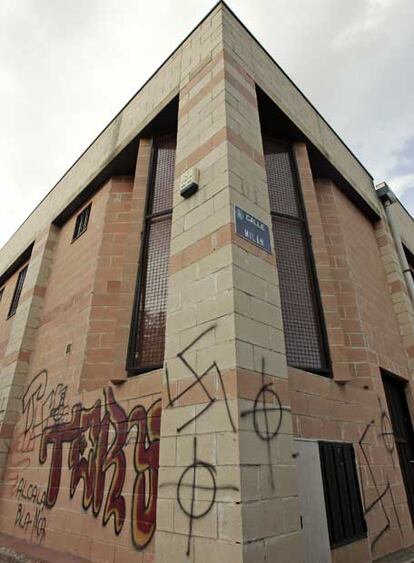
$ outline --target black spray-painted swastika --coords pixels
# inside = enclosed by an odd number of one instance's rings
[[[186,358],[185,355],[198,341],[211,331],[215,329],[215,324],[205,330],[181,351],[177,356],[194,378],[194,381],[174,397],[172,397],[169,376],[167,364],[165,369],[168,397],[169,401],[168,406],[171,407],[182,397],[197,385],[201,386],[205,395],[208,400],[207,404],[193,417],[189,419],[179,427],[177,428],[177,432],[181,433],[186,427],[203,414],[211,407],[216,400],[210,393],[203,380],[205,376],[213,370],[217,373],[218,378],[222,392],[229,421],[232,431],[236,433],[236,427],[232,417],[224,384],[222,375],[220,369],[215,361],[200,374],[193,368]]]

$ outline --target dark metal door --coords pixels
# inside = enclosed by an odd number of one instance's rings
[[[413,428],[406,397],[405,390],[406,384],[394,378],[387,375],[383,375],[383,380],[388,407],[392,425],[393,432],[406,491],[408,503],[413,524],[414,524],[414,437]]]

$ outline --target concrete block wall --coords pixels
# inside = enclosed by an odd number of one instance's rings
[[[133,559],[142,563],[184,561],[300,562],[304,560],[296,469],[298,458],[294,438],[352,442],[357,456],[359,477],[368,526],[368,538],[332,551],[332,562],[366,562],[414,542],[408,507],[396,452],[390,453],[380,429],[387,411],[380,375],[381,367],[410,382],[413,356],[413,314],[384,217],[374,226],[328,178],[313,178],[306,143],[296,143],[294,150],[310,228],[333,366],[332,379],[287,367],[275,252],[267,253],[234,234],[235,204],[271,226],[256,90],[257,83],[325,155],[372,208],[381,214],[370,176],[229,10],[219,3],[98,138],[0,253],[1,272],[35,239],[22,298],[15,318],[2,321],[13,278],[0,305],[0,412],[0,462],[6,467],[0,494],[0,527],[8,533],[96,561],[119,563]],[[165,369],[127,379],[125,363],[140,244],[151,147],[151,139],[140,137],[135,177],[113,177],[93,197],[89,229],[71,245],[76,214],[59,230],[50,223],[177,93],[179,106],[165,362]],[[181,175],[194,165],[200,170],[199,191],[186,201],[179,195]],[[370,509],[366,509],[389,482],[390,491]],[[376,542],[387,516],[391,524]]]
[[[161,430],[158,510],[158,528],[156,542],[157,561],[242,561],[240,493],[240,479],[237,456],[237,434],[238,414],[235,383],[234,311],[232,280],[232,252],[229,226],[231,215],[228,194],[228,152],[226,134],[224,61],[222,47],[222,19],[220,9],[210,23],[219,31],[217,45],[203,55],[204,63],[183,81],[180,93],[176,161],[176,180],[172,226],[171,261],[166,338],[166,373],[168,380],[164,377],[163,406]],[[179,194],[180,176],[194,164],[200,171],[200,190],[186,201]]]
[[[233,240],[233,273],[236,349],[239,407],[241,415],[240,435],[239,439],[243,530],[245,561],[262,561],[276,559],[283,561],[301,561],[303,557],[300,529],[296,468],[293,453],[293,434],[287,380],[287,371],[276,264],[274,250],[270,255],[234,235]],[[230,205],[240,207],[270,226],[271,221],[258,108],[254,81],[248,69],[237,61],[236,52],[225,42],[225,56],[228,86],[227,91],[227,121],[229,132],[229,163]],[[258,404],[265,405],[269,402],[270,413],[257,412]]]
[[[339,226],[332,223],[332,216],[330,224],[322,224],[321,212],[316,192],[315,185],[309,160],[307,148],[305,143],[295,143],[294,150],[298,173],[298,177],[302,192],[312,241],[312,248],[314,256],[325,324],[328,336],[332,375],[335,381],[343,383],[351,380],[353,376],[352,370],[346,347],[346,328],[340,312],[339,280],[330,262],[335,263],[335,259],[332,255],[332,249],[329,245],[331,235],[340,237]],[[350,276],[348,269],[344,268],[342,274]]]
[[[125,379],[125,362],[133,297],[133,287],[130,281],[135,282],[137,273],[137,258],[139,254],[139,244],[130,244],[128,237],[131,231],[141,233],[141,224],[137,225],[137,221],[142,220],[142,210],[135,214],[132,205],[133,189],[138,184],[128,177],[122,178],[112,178],[108,187],[108,198],[105,208],[98,252],[98,258],[94,275],[91,299],[89,324],[85,346],[85,355],[80,376],[79,389],[89,390],[103,386],[110,380],[115,379],[117,373],[121,380]],[[126,253],[135,250],[134,268],[127,269]],[[141,145],[139,152],[139,160],[145,159]],[[117,347],[121,347],[120,352],[116,357]]]
[[[171,269],[166,344],[166,368],[169,378],[164,380],[164,398],[161,430],[158,514],[159,526],[156,543],[157,561],[171,561],[171,548],[175,546],[177,560],[202,561],[264,561],[266,557],[300,561],[302,557],[291,419],[287,386],[287,372],[274,252],[269,255],[234,234],[234,205],[238,205],[270,225],[270,217],[257,103],[254,83],[243,67],[235,62],[230,51],[222,43],[211,58],[182,88],[180,94],[176,174],[171,251]],[[187,201],[179,196],[180,175],[194,164],[200,171],[200,191]],[[266,413],[255,403],[263,400],[270,412]],[[217,23],[222,25],[224,11],[217,15]],[[268,417],[268,435],[264,415]]]
[[[413,304],[410,298],[399,260],[395,244],[386,220],[384,212],[382,220],[376,227],[375,233],[380,252],[393,305],[394,313],[397,320],[401,339],[408,358],[408,364],[410,379],[413,375],[414,365],[414,311]],[[409,232],[408,226],[406,223],[406,213],[404,212],[405,223],[402,232],[408,241]]]
[[[114,563],[123,563],[132,559],[141,563],[154,561],[154,550],[160,415],[160,394],[154,381],[132,379],[120,387],[107,386],[95,391],[73,393],[58,374],[51,370],[38,372],[29,383],[27,394],[28,405],[16,425],[0,496],[0,525],[3,533],[91,561]]]
[[[4,331],[2,335],[4,350],[1,362],[0,399],[1,408],[0,419],[0,479],[3,474],[7,461],[8,454],[15,425],[19,415],[20,400],[26,383],[31,355],[35,345],[35,338],[41,315],[44,297],[51,266],[51,261],[56,240],[56,228],[50,226],[40,233],[34,244],[24,282],[22,292],[16,312],[13,316],[2,322]],[[18,275],[18,271],[13,278],[7,282],[10,300]],[[10,302],[5,299],[4,304],[9,307]]]
[[[109,385],[117,366],[106,357],[108,346],[114,359],[125,323],[129,325],[133,299],[142,216],[149,156],[148,141],[141,140],[135,182],[128,178],[113,178],[86,204],[92,203],[88,229],[77,239],[72,241],[77,212],[60,230],[52,226],[48,241],[34,247],[29,266],[36,265],[37,256],[44,256],[34,290],[29,275],[17,311],[24,313],[32,295],[42,295],[42,307],[36,309],[37,316],[28,325],[33,342],[26,339],[27,367],[23,378],[14,376],[12,388],[14,409],[6,413],[9,428],[6,466],[0,492],[0,526],[3,532],[93,561],[120,563],[132,559],[147,563],[154,560],[154,542],[156,511],[161,393],[160,372],[126,380],[125,357],[127,338],[122,339],[123,384],[117,387]],[[109,362],[111,370],[105,369]]]
[[[156,471],[158,464],[158,416],[150,416],[151,405],[159,404],[160,374],[156,372],[126,381],[125,358],[137,269],[150,148],[149,141],[141,139],[134,183],[127,179],[113,179],[94,196],[89,228],[72,246],[70,242],[76,215],[57,233],[57,247],[53,253],[53,268],[45,296],[46,302],[36,333],[35,351],[15,403],[19,421],[11,431],[13,437],[1,500],[2,530],[94,560],[122,561],[132,558],[148,562],[154,558],[153,541],[147,546],[154,533],[154,503],[157,493]],[[131,119],[124,113],[116,122],[117,136],[111,127],[62,181],[2,252],[1,265],[7,266],[24,239],[38,236],[38,229],[47,224],[74,198],[105,162],[109,162],[134,135],[123,136],[122,122],[131,126]],[[189,82],[193,73],[204,66],[206,53],[215,56],[214,49],[220,37],[220,28],[213,13],[211,18],[186,42],[171,60],[175,71],[168,62],[136,102],[129,109],[137,120],[129,130],[135,134],[151,119],[150,105],[168,101],[177,93],[173,81]],[[84,447],[104,447],[105,425],[109,418],[111,433],[125,438],[125,423],[130,429],[127,443],[119,442],[120,475],[112,511],[104,514],[100,501],[105,480],[102,475],[98,484],[92,474],[84,478],[85,493],[80,485],[73,490],[74,471],[86,462],[82,455]],[[45,441],[45,429],[56,424],[62,437],[70,426],[82,442],[80,458],[65,466],[73,445],[70,439],[64,445],[62,460],[52,459],[62,475],[57,497],[46,504],[42,494],[49,494],[47,465],[52,448],[46,448],[40,461],[40,449]],[[78,425],[78,408],[83,421],[90,411],[99,423],[87,438],[86,423]],[[40,491],[39,502],[33,502],[20,485],[22,478],[32,490]],[[138,514],[133,513],[135,502],[146,503],[152,509],[147,521],[141,503]],[[146,422],[134,442],[133,412],[140,427]],[[122,383],[111,398],[108,385],[111,380]],[[111,451],[98,461],[116,467],[111,461]],[[154,429],[143,438],[143,432],[153,425]],[[82,518],[77,518],[82,506],[85,512]],[[94,490],[91,500],[89,494],[91,486]],[[108,137],[114,146],[107,147]],[[91,519],[90,502],[95,518]],[[107,536],[111,524],[114,532]],[[120,510],[125,501],[126,511]]]
[[[409,359],[395,304],[402,296],[408,297],[401,284],[391,287],[389,274],[392,263],[391,281],[395,281],[397,261],[392,245],[385,247],[390,238],[382,235],[389,230],[382,221],[373,226],[355,206],[330,180],[316,179],[312,182],[310,166],[306,156],[306,147],[298,145],[295,150],[309,224],[327,328],[331,355],[333,362],[333,380],[289,368],[289,379],[295,436],[311,440],[329,440],[353,443],[357,460],[361,491],[368,530],[368,539],[332,550],[332,561],[369,561],[413,543],[412,526],[396,450],[384,440],[382,426],[389,415],[380,372],[381,367],[410,382]],[[337,361],[346,365],[350,375],[342,382],[335,375]],[[387,487],[390,482],[390,491],[370,509],[371,504]],[[389,521],[389,526],[377,540],[378,535]],[[397,291],[400,298],[394,298]]]

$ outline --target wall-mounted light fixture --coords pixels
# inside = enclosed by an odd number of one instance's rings
[[[180,195],[184,198],[188,198],[198,191],[199,185],[199,168],[193,167],[184,172],[181,178]]]

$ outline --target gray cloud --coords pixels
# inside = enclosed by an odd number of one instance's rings
[[[2,125],[0,139],[0,188],[3,195],[0,211],[0,245],[4,243],[35,206],[106,124],[212,6],[211,1],[165,0],[146,4],[133,0],[72,0],[3,0],[0,4],[0,117]],[[375,181],[388,180],[410,210],[414,211],[414,106],[413,35],[414,3],[410,0],[263,0],[254,3],[247,0],[233,0],[230,5],[258,39],[311,100],[375,177]]]

